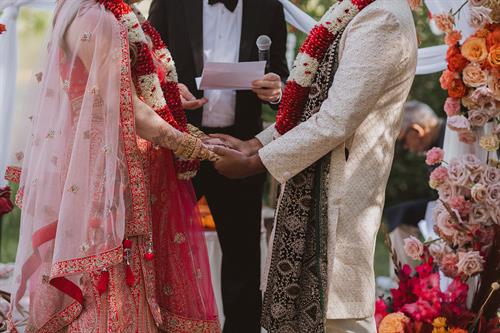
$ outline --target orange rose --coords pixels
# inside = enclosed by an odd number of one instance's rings
[[[467,86],[476,88],[480,86],[485,85],[487,82],[487,76],[486,72],[481,69],[481,66],[475,63],[471,63],[465,67],[462,73],[463,81]]]
[[[440,78],[440,82],[442,89],[447,90],[449,89],[451,85],[453,80],[459,78],[459,75],[456,73],[449,70],[444,70]]]
[[[465,96],[467,91],[466,87],[461,79],[456,79],[451,82],[450,88],[449,86],[448,93],[449,97],[457,98],[461,98]]]
[[[455,22],[454,17],[449,14],[438,14],[433,17],[433,18],[438,29],[446,33],[449,33],[453,31],[453,29]]]
[[[455,45],[448,48],[447,55],[446,59],[448,63],[448,69],[454,72],[461,72],[468,63],[467,59],[463,57],[458,46]]]
[[[462,35],[460,31],[455,30],[451,32],[445,35],[445,41],[448,46],[456,46],[457,43],[462,39]]]
[[[407,325],[410,323],[410,319],[402,313],[398,312],[399,313],[392,313],[386,316],[381,322],[378,331],[380,333],[405,333]]]
[[[483,38],[474,37],[470,37],[470,38],[466,40],[462,46],[461,50],[461,54],[468,60],[472,62],[480,63],[484,61],[488,56],[488,52],[486,46],[486,40]]]
[[[491,48],[490,52],[488,56],[488,63],[493,67],[500,67],[500,45],[496,45],[498,46]]]

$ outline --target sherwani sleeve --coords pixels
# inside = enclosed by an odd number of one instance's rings
[[[272,124],[272,125],[268,127],[261,132],[255,136],[261,143],[264,146],[272,142],[274,136],[275,130],[275,124]]]
[[[376,8],[367,8],[355,17],[346,30],[345,42],[338,68],[327,98],[317,113],[276,140],[270,142],[270,133],[266,132],[258,137],[261,142],[269,143],[258,152],[265,168],[282,184],[302,171],[346,141],[366,118],[391,83],[394,75],[408,58],[405,58],[402,48],[404,35],[398,20],[393,14],[385,10]]]

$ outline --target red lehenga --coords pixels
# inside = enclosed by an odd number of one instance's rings
[[[142,332],[205,333],[220,332],[203,234],[191,183],[177,179],[172,153],[165,149],[155,149],[152,144],[136,137],[134,98],[127,31],[111,14],[93,0],[83,0],[76,16],[71,22],[71,1],[61,2],[58,7],[52,36],[48,49],[48,61],[40,80],[37,106],[34,112],[32,133],[25,151],[22,170],[10,168],[7,175],[10,179],[20,181],[17,204],[22,208],[20,239],[17,256],[9,325],[12,333],[24,322],[27,332]],[[19,302],[27,294],[30,299],[29,309],[24,309]]]

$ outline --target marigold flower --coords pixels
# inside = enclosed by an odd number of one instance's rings
[[[434,328],[442,328],[446,327],[447,321],[448,320],[444,317],[438,317],[434,319],[432,324]]]
[[[467,333],[469,332],[463,329],[454,327],[455,328],[450,328],[448,331],[448,333]]]

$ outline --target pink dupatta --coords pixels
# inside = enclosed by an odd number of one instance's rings
[[[36,108],[33,112],[33,127],[26,147],[17,202],[22,208],[20,240],[17,253],[10,322],[10,329],[15,332],[17,323],[29,316],[27,332],[56,332],[73,322],[84,310],[87,294],[83,294],[83,281],[107,269],[124,265],[122,241],[127,238],[137,239],[140,253],[145,256],[153,248],[155,257],[150,261],[142,260],[138,278],[143,278],[150,310],[158,327],[171,332],[219,332],[216,307],[211,284],[207,253],[191,183],[176,179],[171,151],[153,149],[151,144],[136,138],[132,80],[127,32],[105,8],[92,0],[72,0],[59,3],[48,49],[48,59],[40,82]],[[24,295],[31,297],[29,309],[23,308],[19,302]],[[76,4],[78,8],[76,18],[71,17]],[[104,297],[95,292],[93,297]]]

